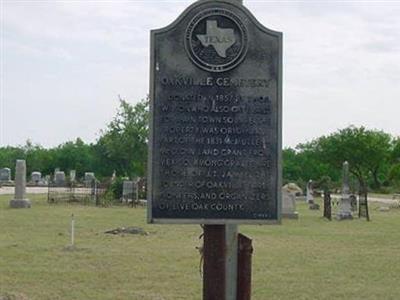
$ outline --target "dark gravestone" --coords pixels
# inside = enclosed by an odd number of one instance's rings
[[[370,221],[368,205],[368,195],[366,191],[365,190],[359,193],[359,218],[366,218],[367,221]]]
[[[351,211],[353,212],[357,212],[357,197],[353,194],[350,195],[350,199]]]
[[[332,213],[331,198],[331,194],[329,190],[325,190],[324,193],[324,217],[328,219],[328,220],[332,220]]]
[[[149,160],[149,222],[162,223],[202,223],[206,224],[243,223],[262,223],[275,222],[280,219],[281,167],[281,89],[282,67],[282,34],[263,27],[239,1],[199,1],[192,5],[171,25],[162,29],[151,31],[151,118]]]

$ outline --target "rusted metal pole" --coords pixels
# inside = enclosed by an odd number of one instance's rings
[[[204,257],[203,274],[203,300],[225,300],[225,287],[226,283],[225,278],[225,266],[226,254],[225,229],[225,225],[204,225],[204,240],[203,253]]]
[[[225,294],[226,300],[236,300],[237,286],[237,266],[238,244],[238,225],[234,224],[229,224],[225,226],[226,257],[225,266],[225,277],[226,287],[225,285],[226,290]]]
[[[242,234],[238,234],[238,261],[237,284],[237,300],[251,300],[251,284],[252,262],[252,252],[253,254],[252,240]]]

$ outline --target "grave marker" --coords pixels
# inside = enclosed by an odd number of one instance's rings
[[[357,212],[357,199],[356,195],[352,194],[348,197],[350,198],[351,211],[353,212]]]
[[[125,201],[127,203],[131,201],[133,201],[132,202],[137,200],[137,196],[136,193],[137,189],[135,189],[135,182],[130,180],[124,180],[123,183],[123,201]]]
[[[10,182],[11,180],[11,169],[9,168],[3,168],[1,169],[0,170],[0,182]]]
[[[324,214],[323,216],[329,220],[332,220],[332,209],[331,198],[331,194],[329,190],[327,189],[325,189],[324,192]]]
[[[42,182],[42,176],[41,172],[35,171],[31,173],[31,182],[37,185]]]
[[[298,219],[298,213],[296,210],[296,204],[295,193],[290,190],[289,190],[287,186],[282,187],[282,218],[294,219]]]
[[[84,177],[85,186],[87,187],[91,187],[92,185],[92,183],[95,179],[96,181],[95,174],[92,172],[85,172]]]
[[[65,175],[64,171],[57,171],[54,176],[54,181],[56,185],[56,186],[60,186],[60,187],[65,185],[66,183],[65,179]]]
[[[30,200],[26,198],[26,164],[25,160],[18,160],[16,161],[15,182],[15,192],[14,199],[10,201],[10,207],[13,208],[30,208],[31,204]]]
[[[69,174],[70,182],[72,183],[76,181],[76,170],[70,170]]]
[[[359,213],[358,211],[359,218],[366,218],[367,221],[370,221],[368,203],[368,195],[367,188],[363,186],[359,193]]]
[[[349,165],[347,161],[346,160],[343,164],[342,179],[342,196],[340,200],[339,209],[339,211],[336,216],[336,219],[341,220],[350,219],[354,218],[352,217],[351,208],[350,190],[349,183]]]
[[[306,187],[306,202],[309,204],[314,204],[313,187],[313,181],[311,180],[309,180]]]

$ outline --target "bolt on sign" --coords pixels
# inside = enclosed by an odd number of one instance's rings
[[[148,222],[153,223],[195,223],[205,224],[276,223],[280,220],[282,76],[282,34],[263,27],[239,1],[227,0],[212,1],[204,0],[195,3],[188,8],[170,25],[164,28],[151,31],[151,67],[150,90],[151,109],[149,155]]]

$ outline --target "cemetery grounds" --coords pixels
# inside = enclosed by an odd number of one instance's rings
[[[12,210],[7,206],[12,195],[0,195],[0,295],[18,296],[12,299],[130,299],[153,300],[201,299],[202,281],[199,269],[200,257],[198,249],[201,245],[201,227],[194,225],[146,225],[146,209],[117,206],[106,208],[67,204],[48,205],[46,195],[28,195],[32,202],[32,209]],[[370,204],[371,222],[356,218],[352,221],[329,221],[322,218],[322,211],[310,211],[305,203],[297,202],[297,209],[300,216],[299,220],[283,220],[282,225],[272,226],[240,226],[240,231],[253,239],[254,252],[253,261],[252,300],[279,299],[400,299],[400,209],[392,209],[388,212],[379,211],[376,204]],[[144,229],[148,235],[116,235],[104,234],[107,230],[125,226],[136,226]],[[76,222],[76,249],[70,249],[70,217],[73,212]],[[320,198],[317,202],[322,206]]]

